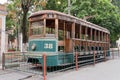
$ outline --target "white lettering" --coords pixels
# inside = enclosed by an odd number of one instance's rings
[[[44,46],[45,49],[52,49],[53,48],[53,44],[49,43],[45,43]]]

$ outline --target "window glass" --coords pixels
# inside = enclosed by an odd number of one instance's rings
[[[58,51],[63,52],[64,50],[64,46],[58,46]]]
[[[44,24],[42,20],[41,21],[33,22],[31,26],[32,35],[36,35],[43,34],[43,28],[44,30],[43,26],[44,28]]]

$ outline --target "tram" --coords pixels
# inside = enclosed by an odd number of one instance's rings
[[[109,56],[109,44],[110,40],[109,37],[110,33],[108,29],[104,28],[94,24],[82,19],[72,16],[68,14],[63,13],[51,10],[43,10],[34,13],[29,16],[29,22],[30,26],[29,29],[29,54],[34,55],[39,55],[31,57],[33,56],[28,57],[28,63],[37,64],[43,64],[43,60],[42,55],[45,54],[46,54],[47,58],[47,66],[55,66],[66,65],[74,63],[75,57],[75,52],[77,52],[79,57],[80,55],[81,57],[81,58],[77,60],[88,60],[93,59],[93,51],[96,51],[96,58],[102,59],[103,58]],[[106,52],[104,51],[105,49],[106,51]]]

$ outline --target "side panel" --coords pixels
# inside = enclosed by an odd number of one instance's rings
[[[57,40],[53,39],[31,39],[33,40],[29,40],[29,51],[40,52],[57,52]],[[32,49],[32,46],[36,47],[34,48],[36,49]]]
[[[66,54],[66,53],[62,54],[59,54],[58,57],[58,61],[59,65],[64,64],[73,63],[74,61],[73,62],[74,58],[73,60],[74,56],[72,53],[67,54],[69,53]]]

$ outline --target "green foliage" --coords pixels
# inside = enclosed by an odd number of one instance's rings
[[[48,10],[46,9],[50,10],[54,10],[62,12],[64,12],[65,8],[66,10],[67,4],[67,0],[47,0],[47,3],[45,8],[42,9]],[[60,2],[60,3],[59,4],[59,2]]]
[[[13,0],[9,0],[9,3],[5,6],[7,6],[7,10],[8,14],[6,18],[6,30],[9,32],[8,37],[9,42],[10,41],[14,41],[14,40],[17,36],[17,31],[20,26],[19,27],[20,23],[20,15],[21,17],[20,12],[21,14],[20,5],[18,1],[20,0],[16,0],[14,3]]]
[[[113,4],[119,8],[120,8],[120,0],[111,0],[112,4]]]
[[[86,1],[80,0],[74,0],[73,2],[72,0],[71,14],[74,15],[76,14],[77,17],[82,18],[93,23],[106,28],[109,30],[110,30],[111,36],[110,34],[111,42],[114,42],[117,38],[118,40],[118,36],[117,36],[120,32],[120,27],[119,29],[120,23],[120,14],[118,12],[118,8],[111,3],[110,0],[84,0]]]

